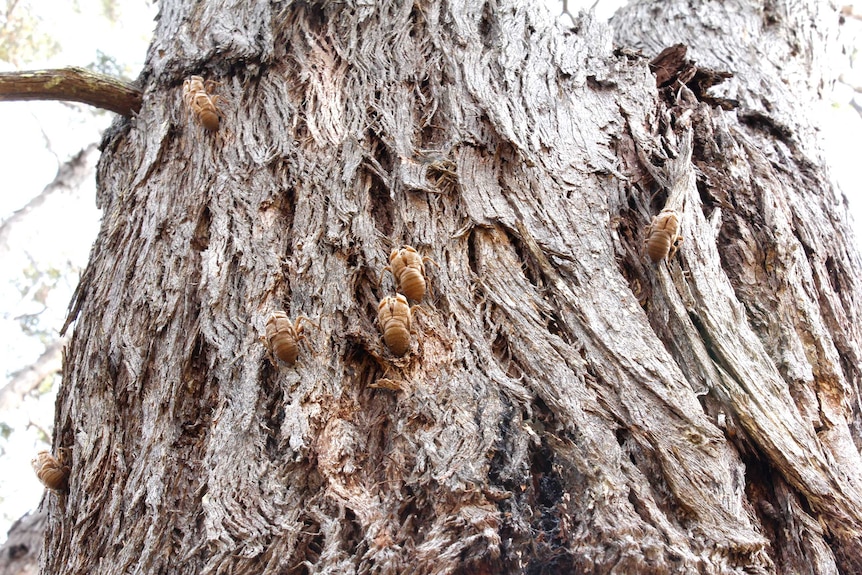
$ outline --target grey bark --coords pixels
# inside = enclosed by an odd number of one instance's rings
[[[762,113],[749,117],[705,104],[707,96],[690,86],[658,91],[646,58],[612,48],[610,29],[584,16],[567,32],[540,9],[517,2],[266,3],[164,1],[144,77],[141,113],[114,126],[100,163],[98,199],[105,220],[69,315],[74,324],[55,421],[56,447],[69,450],[72,471],[68,496],[51,500],[43,571],[53,573],[557,573],[561,572],[682,573],[856,572],[860,567],[858,283],[861,262],[813,145],[796,145]],[[390,276],[377,285],[390,250],[406,242],[436,261],[408,355],[396,359],[383,346],[375,319],[378,300],[394,292]],[[278,309],[315,319],[295,368],[272,367],[259,340],[268,313]],[[668,200],[679,201],[685,239],[677,259],[652,267],[642,255],[643,227]],[[181,84],[192,73],[216,81],[225,116],[219,133],[207,134],[182,107]]]
[[[745,433],[755,452],[747,458],[746,491],[758,495],[755,510],[770,541],[778,572],[853,573],[862,570],[860,433],[859,262],[844,199],[830,184],[816,125],[815,106],[832,81],[829,66],[839,15],[824,2],[728,2],[695,9],[684,4],[632,4],[613,18],[617,41],[653,54],[677,42],[685,43],[698,66],[733,72],[734,78],[717,89],[740,103],[735,114],[702,113],[702,121],[693,120],[696,153],[693,157],[704,214],[721,222],[713,242],[719,252],[707,282],[698,282],[693,258],[681,296],[692,291],[697,301],[685,305],[700,320],[699,335],[708,336],[713,357],[693,363],[691,374],[716,362],[720,372],[707,383],[713,410],[725,410]],[[734,43],[717,41],[729,35],[738,38]],[[691,238],[697,243],[703,235],[694,232]]]

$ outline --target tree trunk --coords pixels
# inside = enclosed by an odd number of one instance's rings
[[[584,16],[568,32],[524,2],[187,2],[164,0],[144,76],[141,114],[114,126],[100,162],[98,199],[104,222],[69,315],[75,322],[57,412],[55,443],[71,467],[70,492],[51,499],[43,568],[46,573],[763,573],[861,571],[859,262],[842,207],[827,180],[804,103],[818,83],[783,84],[779,66],[735,68],[768,35],[800,69],[814,70],[820,28],[793,31],[779,9],[738,2],[747,34],[705,35],[709,15],[729,4],[703,3],[681,40],[713,51],[714,70],[694,71],[681,57],[663,68],[671,85],[659,90],[645,58],[611,47],[609,28]],[[397,357],[384,345],[376,319],[379,300],[396,293],[387,254],[406,243],[434,261],[406,355]],[[278,310],[312,319],[295,365],[272,364],[261,340],[268,315]],[[652,265],[644,253],[645,226],[665,206],[681,213],[683,241],[676,257]],[[183,102],[183,81],[200,74],[222,115],[217,132],[206,131]],[[724,71],[734,72],[739,106],[704,90]],[[672,19],[672,5],[649,17]]]

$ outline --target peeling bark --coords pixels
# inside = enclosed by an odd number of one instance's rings
[[[740,114],[707,104],[687,87],[657,88],[646,58],[612,48],[609,28],[583,16],[572,31],[560,30],[541,9],[517,2],[293,3],[164,2],[147,66],[141,113],[114,126],[100,162],[98,200],[105,213],[102,228],[72,306],[73,337],[67,353],[55,427],[57,446],[71,453],[70,493],[51,501],[43,570],[52,573],[521,573],[784,573],[803,566],[814,572],[859,571],[858,332],[860,262],[813,145],[794,147]],[[378,301],[394,292],[391,276],[378,281],[391,249],[407,243],[435,261],[407,355],[395,358],[383,345],[375,320]],[[272,310],[314,320],[294,368],[272,366],[259,337]],[[670,263],[648,264],[643,253],[644,227],[668,201],[680,207],[685,242]],[[225,116],[217,134],[205,132],[182,107],[181,82],[192,73],[217,82]]]
[[[650,51],[665,42],[684,42],[697,66],[719,68],[733,72],[733,80],[718,89],[740,104],[736,114],[725,115],[701,106],[692,117],[698,209],[686,221],[705,227],[701,235],[689,227],[690,249],[703,237],[716,248],[711,268],[698,288],[694,261],[686,251],[687,277],[674,282],[712,358],[693,364],[692,374],[710,363],[719,368],[719,378],[709,378],[706,410],[726,412],[735,427],[745,432],[746,489],[766,533],[771,534],[771,553],[779,573],[853,573],[862,571],[862,487],[860,415],[860,258],[855,250],[844,198],[837,197],[825,169],[811,111],[829,77],[824,75],[825,52],[840,16],[820,2],[771,3],[730,2],[699,12],[680,4],[656,6],[635,2],[613,20],[621,43]],[[739,42],[715,42],[723,34],[737,34]],[[652,22],[647,32],[641,25],[647,11]],[[663,92],[667,100],[678,85]],[[783,510],[775,516],[765,510]]]

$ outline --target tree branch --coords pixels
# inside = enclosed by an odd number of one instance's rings
[[[73,67],[60,69],[0,73],[0,101],[31,100],[63,100],[80,102],[128,116],[139,111],[141,106],[142,92],[136,87],[112,77]]]

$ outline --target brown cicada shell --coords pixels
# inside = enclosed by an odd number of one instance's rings
[[[386,345],[394,355],[401,356],[407,353],[410,343],[412,320],[411,309],[405,296],[401,294],[385,297],[378,305],[378,321]]]
[[[261,338],[268,351],[277,358],[289,365],[293,366],[299,354],[299,342],[305,338],[303,333],[304,327],[301,322],[305,321],[312,325],[317,325],[304,316],[299,316],[293,324],[284,311],[276,311],[271,314],[266,323],[266,336]]]
[[[651,224],[647,227],[645,243],[646,252],[652,262],[657,263],[663,259],[669,260],[673,258],[683,238],[679,233],[680,227],[680,216],[675,210],[666,208],[653,218]]]
[[[68,491],[68,481],[70,470],[68,466],[64,465],[56,458],[47,451],[40,451],[31,463],[38,478],[47,488],[57,493],[64,493]]]
[[[191,76],[183,82],[183,98],[186,105],[191,111],[196,121],[209,131],[218,131],[222,114],[218,106],[221,96],[210,94],[216,83],[211,81],[205,81],[201,76]]]
[[[426,291],[427,279],[424,262],[429,261],[437,265],[434,261],[427,257],[421,257],[413,247],[404,245],[401,249],[394,249],[389,258],[389,265],[383,269],[391,271],[395,279],[396,290],[402,293],[408,298],[415,301],[421,301]]]

